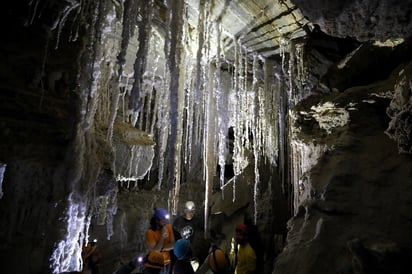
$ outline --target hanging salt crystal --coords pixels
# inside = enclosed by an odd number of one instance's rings
[[[3,163],[0,163],[0,198],[1,200],[4,194],[3,189],[3,184],[4,174],[6,170],[7,165]]]
[[[159,151],[158,149],[159,160],[158,167],[159,165],[158,182],[158,189],[161,190],[161,185],[163,181],[163,177],[165,169],[165,163],[166,155],[165,157],[167,147],[169,132],[170,123],[168,122],[169,118],[169,104],[168,104],[170,93],[166,91],[169,84],[169,80],[166,76],[167,70],[165,70],[164,81],[160,91],[162,95],[160,99],[161,99],[160,105],[165,107],[159,108],[157,113],[158,119],[159,141],[158,139],[159,146],[158,144]]]
[[[65,221],[67,224],[67,229],[65,238],[55,244],[52,255],[50,259],[51,263],[50,267],[54,274],[65,272],[78,271],[82,271],[82,259],[81,254],[83,241],[79,240],[87,239],[85,235],[85,231],[88,231],[89,224],[86,214],[86,204],[80,201],[74,201],[72,192],[67,199],[68,207],[66,213]]]
[[[254,173],[255,177],[254,186],[253,196],[254,204],[254,224],[258,223],[257,222],[258,208],[259,184],[260,178],[259,171],[260,147],[260,128],[259,123],[260,119],[259,114],[260,109],[259,104],[260,95],[259,90],[257,86],[257,79],[258,61],[257,54],[253,54],[253,63],[252,70],[253,74],[252,87],[252,91],[255,95],[255,100],[251,101],[254,105],[252,113],[253,123],[251,128],[253,132],[253,141],[254,167]]]

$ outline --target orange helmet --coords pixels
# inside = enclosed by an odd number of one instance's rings
[[[227,270],[229,266],[229,261],[225,253],[219,248],[215,248],[209,255],[209,266],[211,270],[215,273],[219,273]]]

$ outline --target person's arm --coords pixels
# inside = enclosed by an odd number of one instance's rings
[[[175,239],[172,227],[170,224],[163,226],[162,230],[166,230],[169,236],[169,243],[162,247],[162,251],[169,251],[173,249],[174,248],[175,240]],[[163,232],[162,235],[164,234]]]

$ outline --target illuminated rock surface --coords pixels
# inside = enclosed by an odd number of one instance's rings
[[[144,237],[154,207],[166,207],[174,216],[181,213],[184,202],[189,199],[195,201],[199,216],[208,215],[206,229],[211,239],[222,238],[222,247],[228,251],[235,224],[246,221],[257,224],[262,242],[263,261],[259,273],[299,274],[356,273],[410,273],[408,258],[412,257],[412,205],[412,161],[411,22],[412,5],[406,1],[239,1],[208,0],[170,1],[62,1],[8,1],[2,8],[2,32],[0,76],[0,256],[2,273],[63,273],[82,269],[81,246],[96,237],[103,256],[99,273],[108,274],[137,255],[146,253]]]

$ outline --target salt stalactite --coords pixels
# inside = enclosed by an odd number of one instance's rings
[[[241,113],[244,114],[244,115],[241,120],[242,125],[244,125],[244,128],[242,136],[244,141],[243,142],[246,149],[249,150],[251,147],[249,135],[250,131],[251,113],[252,113],[250,109],[250,99],[249,80],[249,56],[247,48],[245,47],[243,62],[244,62],[244,66],[243,75],[244,73],[243,83],[244,85],[242,93],[244,101],[243,107],[244,111]],[[244,166],[242,166],[243,170]]]
[[[82,256],[81,258],[82,245],[86,238],[85,229],[88,231],[86,211],[87,207],[86,204],[73,198],[73,193],[68,198],[68,206],[67,215],[65,221],[67,224],[67,233],[65,238],[57,243],[54,248],[53,253],[50,259],[51,263],[51,269],[54,274],[65,272],[80,271],[82,270]]]
[[[239,162],[238,159],[240,152],[240,146],[239,142],[240,140],[238,132],[239,132],[239,127],[238,122],[240,118],[241,106],[239,102],[240,100],[240,92],[239,88],[240,84],[238,74],[239,76],[239,61],[240,57],[239,48],[237,41],[234,41],[234,48],[235,56],[234,60],[233,79],[233,90],[234,94],[232,98],[233,102],[230,103],[235,106],[235,108],[232,121],[230,121],[234,132],[233,151],[232,155],[233,161],[233,169],[235,176],[233,180],[233,190],[232,201],[234,202],[236,198],[236,177],[240,172]]]
[[[303,59],[304,50],[302,44],[297,44],[293,41],[289,41],[289,67],[288,72],[289,80],[290,108],[292,108],[307,95],[303,88],[306,77]]]
[[[214,90],[214,68],[211,62],[211,49],[212,39],[211,41],[213,26],[214,22],[209,18],[211,5],[208,5],[207,15],[205,19],[205,33],[204,56],[205,64],[203,67],[203,88],[202,105],[204,112],[200,117],[199,121],[202,129],[203,130],[201,134],[203,138],[202,142],[203,170],[203,178],[205,186],[204,224],[204,235],[206,238],[209,231],[209,226],[207,216],[209,215],[210,199],[213,186],[213,177],[216,164],[214,160],[215,128],[215,104],[213,96]]]
[[[61,33],[63,29],[68,18],[69,18],[73,11],[77,10],[77,15],[71,17],[75,20],[72,21],[76,21],[75,18],[81,13],[82,9],[81,5],[81,1],[71,0],[66,0],[67,5],[62,8],[57,14],[57,19],[56,17],[54,21],[49,28],[49,31],[52,32],[57,29],[56,38],[56,42],[55,49],[57,50],[59,46],[60,39]],[[33,6],[33,1],[29,1],[29,20],[28,24],[33,24],[34,18],[41,17],[41,14],[38,14],[40,0],[37,0]],[[56,8],[60,9],[60,6]],[[53,9],[53,7],[50,8]]]
[[[124,70],[123,69],[126,62],[126,57],[128,46],[130,41],[130,37],[134,35],[134,29],[132,26],[136,25],[137,11],[138,10],[137,5],[133,5],[134,1],[130,0],[125,0],[123,7],[123,15],[122,36],[120,46],[120,50],[117,57],[117,63],[118,67],[116,87],[115,85],[112,90],[111,108],[110,112],[108,128],[107,133],[107,138],[110,144],[112,143],[113,129],[114,124],[117,114],[120,97],[124,98],[123,99],[123,111],[122,109],[123,117],[123,121],[125,121],[124,96],[120,91],[122,80]],[[127,77],[125,86],[124,91],[126,92],[128,88],[128,82],[130,77]]]
[[[83,245],[87,245],[89,242],[90,235],[89,230],[90,232],[91,221],[93,216],[90,214],[88,215],[87,215],[85,224],[84,229],[84,233],[79,235],[79,243],[83,243]]]
[[[139,104],[139,111],[137,116],[136,117],[136,123],[133,125],[137,128],[144,130],[144,128],[143,123],[147,120],[145,116],[146,113],[148,116],[148,105],[150,105],[150,102],[148,102],[148,97],[152,94],[148,89],[149,84],[148,84],[146,79],[144,78],[142,81],[140,93]],[[145,72],[146,76],[147,72]]]
[[[170,96],[170,92],[166,92],[169,85],[169,80],[164,74],[164,81],[162,86],[161,84],[160,94],[162,94],[160,101],[160,106],[166,106],[164,107],[160,107],[157,112],[158,122],[159,139],[158,142],[158,158],[159,162],[158,164],[159,168],[158,177],[158,189],[160,190],[163,182],[163,178],[165,171],[165,167],[166,153],[168,141],[168,134],[170,129],[169,116],[169,111],[168,104]],[[165,74],[168,72],[165,69]]]
[[[309,90],[311,89],[305,89],[303,83],[305,83],[308,79],[308,73],[304,63],[305,49],[305,44],[303,43],[297,43],[296,45],[295,43],[296,69],[296,77],[298,81],[299,87],[299,93],[298,91],[299,97],[299,101],[304,98],[306,98],[309,94]]]
[[[123,18],[122,23],[123,21],[122,35],[120,47],[120,50],[117,57],[117,62],[119,67],[117,76],[119,80],[123,75],[123,69],[126,62],[126,58],[128,46],[130,42],[130,37],[134,36],[134,30],[135,30],[134,26],[137,25],[137,18],[136,14],[138,13],[138,6],[135,1],[131,0],[124,0],[123,11]]]
[[[103,61],[102,54],[103,56],[103,45],[96,41],[96,37],[102,37],[103,21],[100,15],[103,13],[104,6],[97,4],[93,10],[92,19],[92,26],[90,34],[90,41],[93,41],[93,45],[91,48],[91,68],[92,77],[88,80],[92,82],[91,83],[87,91],[82,94],[88,98],[84,98],[84,102],[86,102],[86,111],[85,116],[83,120],[83,129],[88,131],[93,123],[98,106],[99,99],[99,95],[98,91],[100,87],[101,73],[101,65]]]
[[[303,62],[303,54],[304,50],[303,45],[296,45],[294,41],[289,41],[289,67],[288,71],[289,83],[289,128],[290,166],[290,181],[293,187],[293,199],[292,208],[294,213],[296,213],[301,202],[305,199],[309,198],[310,194],[310,183],[305,174],[317,163],[318,159],[328,148],[324,146],[312,144],[307,144],[300,142],[297,136],[299,129],[293,128],[294,121],[296,115],[293,113],[292,108],[307,95],[303,87],[303,84],[306,79],[305,68]]]
[[[299,158],[303,155],[293,153],[293,134],[291,127],[293,124],[291,110],[297,102],[296,89],[295,57],[294,51],[295,49],[293,41],[287,41],[287,45],[289,52],[289,59],[287,72],[288,82],[288,125],[287,123],[288,131],[288,148],[291,153],[288,153],[289,159],[289,168],[290,184],[292,185],[293,193],[293,203],[291,203],[291,212],[297,212],[298,206],[298,201],[300,197],[299,192],[299,182],[295,176],[297,172],[299,172],[302,158]]]
[[[240,157],[242,144],[241,141],[241,127],[240,123],[241,117],[241,92],[240,88],[241,86],[240,79],[239,75],[241,74],[241,63],[242,65],[241,59],[242,59],[240,51],[241,50],[238,44],[239,43],[235,43],[235,55],[234,66],[235,66],[233,74],[234,80],[234,91],[235,95],[233,99],[235,102],[231,105],[235,105],[236,107],[234,115],[234,121],[232,122],[234,131],[234,138],[233,161],[233,167],[235,176],[241,174],[241,168],[239,159]]]
[[[210,32],[212,27],[211,14],[211,4],[208,0],[203,7],[204,18],[203,19],[203,29],[204,33],[198,32],[200,37],[199,39],[203,39],[203,47],[200,52],[198,50],[198,57],[200,53],[201,58],[200,83],[196,85],[200,85],[200,92],[195,99],[196,108],[195,113],[195,118],[196,125],[194,138],[194,142],[192,148],[195,152],[197,151],[201,153],[205,152],[204,151],[203,146],[204,145],[205,133],[204,131],[206,126],[205,121],[205,114],[207,110],[207,106],[205,103],[207,100],[208,93],[208,89],[210,57]],[[203,178],[205,181],[205,171],[203,168]],[[204,160],[204,155],[198,155],[198,157],[202,157]]]
[[[198,109],[198,105],[199,105],[196,101],[194,92],[190,92],[195,89],[196,81],[196,77],[190,77],[190,85],[188,85],[187,90],[188,91],[187,96],[186,115],[187,119],[186,126],[186,139],[184,143],[185,151],[185,160],[184,158],[185,163],[188,167],[189,172],[193,169],[192,162],[192,158],[197,157],[192,154],[195,150],[194,147],[198,145],[194,140],[196,135],[197,129],[196,112]],[[194,68],[191,74],[198,74]],[[197,52],[200,50],[198,49],[195,51]],[[198,36],[203,35],[202,33]]]
[[[41,0],[35,0],[37,1],[31,0],[29,3],[29,15],[28,24],[33,24],[33,21],[37,14],[38,7]],[[33,3],[34,2],[36,3]]]
[[[254,117],[253,122],[251,128],[253,132],[253,143],[254,165],[254,173],[255,177],[253,197],[254,203],[254,224],[257,224],[258,207],[259,185],[260,181],[259,166],[259,162],[261,154],[261,130],[260,121],[264,118],[259,115],[261,110],[260,103],[262,99],[259,91],[262,91],[257,86],[258,78],[257,80],[258,63],[258,59],[257,54],[253,54],[253,65],[252,69],[253,73],[252,88],[252,92],[255,94],[253,103],[254,105],[254,109],[252,113]]]
[[[148,82],[147,91],[148,95],[146,111],[147,114],[146,121],[144,128],[145,131],[150,132],[151,126],[154,121],[150,118],[149,114],[153,113],[152,106],[152,102],[157,100],[156,99],[156,94],[152,94],[155,92],[155,79],[159,58],[160,57],[157,57],[154,62],[154,66],[152,68],[152,76],[149,83]],[[157,117],[154,114],[153,117]],[[154,55],[157,56],[159,55]]]
[[[140,95],[142,91],[143,79],[146,68],[150,37],[152,25],[152,20],[153,0],[145,0],[143,1],[139,1],[139,14],[141,19],[138,23],[138,39],[139,45],[134,64],[134,80],[133,85],[129,99],[129,108],[133,114],[131,124],[135,127],[140,109]]]
[[[5,173],[7,165],[3,163],[0,163],[0,198],[1,200],[4,194],[3,189],[3,187],[4,173]]]
[[[161,81],[160,80],[158,81],[154,78],[153,80],[154,82],[153,90],[155,93],[153,110],[152,119],[150,124],[149,133],[152,136],[154,136],[154,131],[157,121],[157,111],[159,106],[160,96],[160,87],[158,82],[159,82],[161,86]],[[157,62],[156,63],[157,65]]]
[[[187,128],[187,160],[190,172],[194,168],[192,165],[192,158],[199,158],[200,155],[195,154],[200,152],[200,140],[202,135],[201,132],[203,129],[201,121],[201,117],[203,112],[203,105],[202,105],[204,93],[204,64],[206,63],[205,56],[205,41],[207,37],[207,21],[209,14],[209,8],[210,2],[205,0],[200,0],[198,8],[199,14],[197,24],[196,40],[192,43],[195,44],[193,58],[195,63],[193,65],[193,78],[189,94],[188,102],[187,115],[188,119]]]
[[[294,42],[292,41],[288,41],[288,46],[289,52],[288,56],[289,58],[287,73],[289,83],[288,88],[289,105],[291,109],[297,102],[296,101],[295,90],[296,92],[295,86],[296,82],[295,63],[295,58],[294,49],[295,51]]]
[[[63,11],[63,12],[60,13],[60,17],[56,20],[54,24],[51,28],[51,30],[54,30],[56,27],[58,30],[58,32],[56,36],[56,42],[55,49],[58,49],[61,32],[64,26],[67,19],[72,11],[76,9],[80,6],[80,3],[75,0],[66,0],[70,5],[65,7]]]
[[[276,100],[276,94],[279,94],[278,90],[274,89],[275,85],[273,77],[274,73],[274,62],[269,60],[264,60],[264,66],[263,70],[264,76],[264,94],[263,105],[264,115],[262,129],[265,135],[264,138],[264,147],[263,152],[265,156],[269,159],[269,163],[274,166],[278,165],[279,138],[278,137],[278,123],[277,114],[279,109],[277,104],[278,100]]]
[[[197,48],[193,49],[189,47],[185,47],[186,62],[185,65],[185,78],[183,90],[185,91],[184,98],[184,103],[182,111],[184,122],[182,130],[183,130],[182,151],[182,165],[189,166],[189,170],[191,167],[190,159],[191,151],[190,146],[189,146],[192,134],[193,124],[192,114],[194,110],[193,104],[193,100],[194,96],[192,96],[193,92],[194,82],[193,64],[190,57],[193,57],[194,54],[192,50],[197,51]],[[185,43],[187,45],[193,44],[194,42],[188,40],[191,40],[189,32],[186,36]]]
[[[122,120],[124,122],[130,122],[129,119],[129,117],[126,117],[127,113],[126,108],[126,101],[125,103],[126,96],[130,95],[130,91],[129,82],[131,78],[134,75],[123,75],[123,77],[119,78],[119,88],[121,88],[123,90],[121,94],[118,95],[122,98],[122,115],[123,113]],[[122,78],[125,77],[126,79],[125,84],[122,84]],[[113,125],[111,125],[109,126],[113,127]],[[116,118],[115,114],[114,117],[115,118]]]
[[[190,126],[188,134],[187,149],[189,152],[188,159],[190,172],[194,167],[190,164],[193,162],[191,158],[199,158],[202,156],[195,153],[201,153],[203,135],[202,134],[204,127],[203,122],[204,104],[206,75],[207,75],[204,64],[207,64],[207,57],[206,53],[207,49],[207,45],[205,45],[205,41],[207,41],[208,35],[208,24],[210,1],[200,0],[199,3],[199,18],[197,23],[198,27],[197,36],[197,43],[196,58],[194,66],[195,67],[194,72],[195,74],[192,87],[193,92],[191,92],[190,103],[188,110],[188,122]]]
[[[209,230],[209,225],[207,221],[207,216],[209,215],[210,199],[212,193],[213,185],[213,179],[215,175],[216,163],[216,157],[215,159],[216,151],[216,115],[217,115],[216,111],[215,88],[214,84],[215,67],[209,62],[209,69],[208,86],[206,90],[208,90],[205,103],[206,109],[205,118],[204,153],[205,183],[205,236],[207,237]]]
[[[184,113],[185,107],[186,82],[187,76],[186,77],[187,69],[187,64],[186,60],[190,60],[189,52],[186,48],[182,47],[177,49],[181,52],[179,52],[177,58],[179,71],[178,86],[178,113],[177,136],[175,147],[175,157],[174,172],[175,176],[173,189],[168,194],[172,197],[168,198],[172,205],[171,210],[173,215],[177,215],[178,211],[179,196],[180,190],[181,180],[182,160],[183,156],[182,149],[184,138],[183,120],[185,115]],[[178,36],[176,37],[181,39],[180,44],[187,45],[187,39],[189,39],[189,29],[188,22],[186,17],[181,15],[182,17],[178,27],[182,30],[181,37]],[[186,7],[181,7],[180,12],[187,14]]]
[[[114,123],[117,115],[118,107],[120,98],[122,94],[120,93],[119,86],[118,86],[113,89],[113,91],[111,101],[110,113],[108,127],[107,133],[106,137],[110,145],[111,143],[112,145],[113,129]],[[121,80],[120,78],[119,81]]]
[[[283,37],[280,39],[279,46],[281,61],[281,69],[284,74],[288,73],[287,72],[287,68],[285,68],[285,67],[287,63],[287,58],[286,54],[288,45],[288,40]]]
[[[88,9],[87,5],[89,1],[73,0],[65,0],[66,5],[63,8],[59,3],[57,4],[53,2],[53,4],[47,3],[47,1],[41,0],[36,1],[32,0],[28,3],[29,9],[28,21],[25,24],[30,25],[34,23],[35,18],[40,18],[43,12],[49,12],[51,9],[54,14],[55,10],[53,9],[58,9],[57,18],[55,18],[53,23],[49,26],[48,31],[53,33],[56,29],[56,42],[55,49],[57,50],[59,46],[60,39],[61,33],[69,17],[71,18],[71,28],[69,37],[69,41],[76,41],[78,36],[78,32],[80,27],[80,24],[83,18],[83,11]],[[46,6],[50,4],[50,8]],[[57,7],[52,6],[56,5]]]
[[[195,57],[198,52],[198,40],[200,35],[204,35],[193,31],[189,31],[189,27],[188,22],[185,22],[185,36],[184,40],[185,50],[185,55],[188,56],[184,58],[185,62],[185,72],[184,91],[185,89],[184,100],[183,112],[184,122],[182,146],[182,164],[188,167],[188,172],[190,172],[192,167],[192,142],[193,132],[196,127],[194,123],[194,112],[197,108],[194,106],[195,100],[195,96],[194,91],[197,85],[196,78],[197,73],[196,68],[197,65]]]
[[[275,100],[278,107],[277,119],[278,123],[279,149],[279,163],[280,179],[282,183],[282,192],[285,194],[289,191],[289,172],[290,168],[289,163],[288,153],[289,149],[289,115],[290,90],[288,87],[288,65],[289,65],[287,52],[289,45],[288,40],[282,37],[279,44],[280,49],[281,61],[281,65],[277,74],[277,90],[276,95],[277,95]]]
[[[217,134],[218,137],[216,141],[218,142],[218,161],[220,169],[220,188],[222,189],[225,183],[225,167],[227,159],[226,158],[228,152],[227,149],[227,145],[228,121],[226,113],[227,113],[227,96],[228,92],[223,91],[221,66],[221,26],[221,22],[216,22],[215,26],[217,33],[216,41],[217,43],[216,62],[215,85],[215,93],[218,117],[217,126],[218,131]],[[223,192],[222,190],[222,199],[224,199]]]
[[[198,32],[198,50],[196,56],[196,69],[195,94],[195,104],[199,104],[200,100],[201,78],[202,73],[202,69],[201,65],[203,57],[202,52],[204,48],[204,44],[205,36],[204,38],[205,30],[205,23],[206,25],[205,19],[207,18],[205,5],[209,6],[209,2],[205,0],[200,0],[199,3],[199,9]]]
[[[286,125],[287,103],[288,99],[283,89],[284,78],[283,73],[280,72],[278,76],[278,85],[275,94],[276,94],[275,103],[278,109],[277,113],[278,129],[279,151],[279,165],[280,179],[282,183],[282,191],[284,195],[286,193],[287,175],[288,170],[287,165],[287,152],[286,148],[287,142],[286,134],[287,130]]]
[[[291,152],[294,156],[292,165],[293,165],[291,181],[294,185],[294,199],[293,203],[294,207],[294,213],[297,213],[300,204],[303,201],[310,198],[311,183],[306,175],[311,169],[318,161],[321,156],[330,149],[325,145],[317,145],[313,143],[305,143],[300,141],[296,135],[299,131],[299,129],[293,129],[292,139],[291,146]],[[293,115],[294,120],[296,115]]]
[[[176,0],[169,0],[167,3],[169,8],[168,21],[169,29],[166,41],[165,54],[166,57],[170,80],[170,94],[169,111],[170,115],[169,119],[170,123],[170,130],[168,146],[168,176],[166,186],[170,191],[176,182],[176,170],[179,166],[180,155],[176,153],[180,152],[179,146],[181,145],[181,119],[179,107],[180,102],[179,96],[181,96],[181,73],[180,69],[182,49],[176,45],[182,45],[183,23],[182,14],[184,10],[182,1]]]

